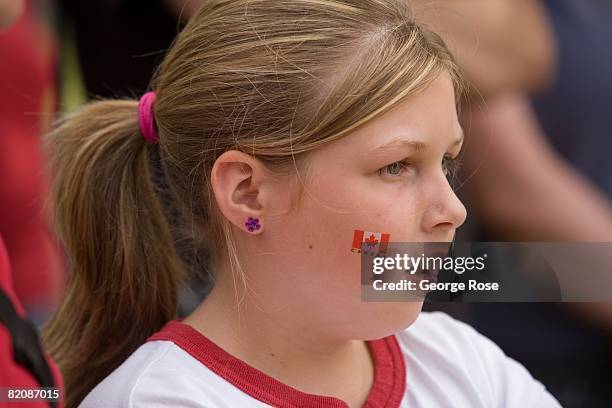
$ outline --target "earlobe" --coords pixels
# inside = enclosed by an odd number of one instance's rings
[[[215,161],[211,174],[211,184],[219,209],[224,216],[237,227],[252,234],[258,234],[262,232],[262,227],[260,221],[263,208],[261,201],[261,184],[264,177],[264,170],[257,160],[245,153],[233,150],[225,152]]]

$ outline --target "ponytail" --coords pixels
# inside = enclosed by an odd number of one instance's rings
[[[149,336],[174,317],[177,309],[178,288],[182,281],[183,270],[174,249],[171,231],[150,176],[147,141],[140,135],[136,101],[99,101],[88,104],[64,118],[46,140],[50,155],[53,178],[52,195],[57,235],[66,250],[69,269],[68,285],[65,299],[43,331],[45,346],[58,363],[65,379],[67,408],[76,407],[94,386],[121,364]]]

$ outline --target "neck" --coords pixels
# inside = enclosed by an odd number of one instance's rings
[[[374,372],[373,364],[367,346],[363,341],[338,338],[321,332],[311,325],[303,325],[299,310],[290,310],[266,307],[265,296],[258,296],[248,290],[236,297],[235,284],[220,279],[206,299],[184,322],[192,326],[229,353],[270,376],[284,383],[307,393],[334,396],[347,402],[351,406],[360,406],[365,400],[373,382]]]

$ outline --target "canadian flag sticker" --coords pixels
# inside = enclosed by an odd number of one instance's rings
[[[351,251],[354,252],[361,253],[362,244],[365,244],[364,248],[365,254],[373,255],[386,252],[388,243],[390,238],[390,234],[378,232],[373,232],[361,230],[355,230],[353,240]]]

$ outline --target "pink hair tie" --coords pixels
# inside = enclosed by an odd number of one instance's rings
[[[158,134],[156,129],[154,120],[153,107],[156,97],[155,92],[147,92],[140,98],[138,108],[140,132],[146,141],[152,144],[158,143]]]

